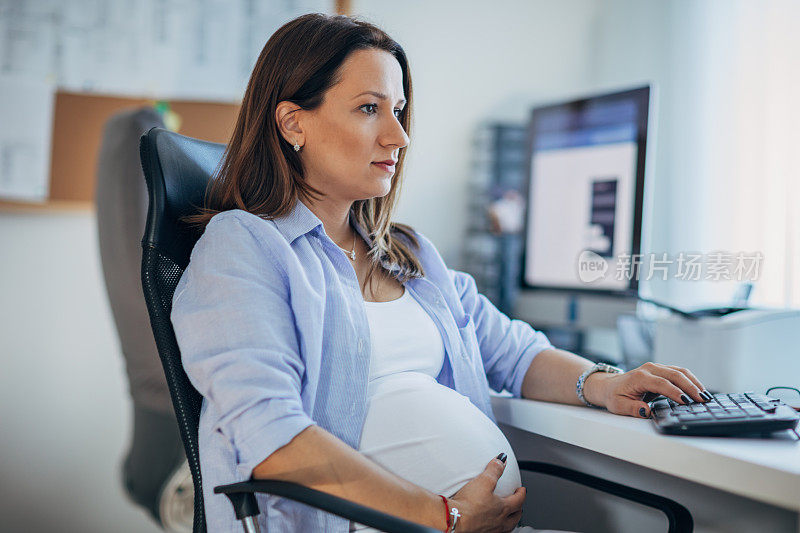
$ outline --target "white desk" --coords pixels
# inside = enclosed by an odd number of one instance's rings
[[[742,439],[668,436],[658,433],[650,421],[615,415],[600,410],[497,396],[492,398],[492,406],[499,424],[545,437],[589,451],[617,458],[628,463],[680,478],[706,487],[710,487],[795,513],[800,513],[800,444],[795,440]],[[800,533],[800,520],[797,520],[796,530]]]

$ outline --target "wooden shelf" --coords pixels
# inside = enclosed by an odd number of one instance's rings
[[[95,210],[95,202],[74,200],[50,200],[43,202],[38,202],[16,201],[2,199],[0,202],[0,213],[4,212],[17,213],[37,213],[45,211],[50,212],[87,212]]]

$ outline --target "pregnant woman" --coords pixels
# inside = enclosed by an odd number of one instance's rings
[[[204,398],[198,432],[208,531],[239,533],[239,525],[225,496],[213,494],[212,487],[253,477],[292,481],[444,531],[479,532],[531,531],[518,525],[525,493],[513,452],[494,422],[488,390],[508,390],[513,396],[573,404],[591,403],[621,415],[649,416],[641,393],[652,390],[680,402],[704,401],[704,387],[687,369],[650,364],[622,374],[552,346],[542,333],[499,312],[477,289],[470,275],[448,269],[431,242],[408,226],[392,222],[411,123],[412,84],[404,50],[378,27],[346,17],[312,14],[288,22],[271,37],[257,60],[221,167],[198,214],[187,220],[204,230],[174,294],[172,318],[187,375]],[[259,495],[261,530],[273,532],[348,532],[365,527],[281,497]]]

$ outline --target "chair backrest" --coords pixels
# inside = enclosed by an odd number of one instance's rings
[[[178,220],[181,216],[197,213],[196,207],[203,204],[205,191],[224,153],[225,145],[198,140],[157,127],[149,130],[140,138],[140,156],[149,194],[149,204],[144,236],[142,240],[142,285],[156,344],[166,377],[194,484],[194,533],[206,532],[198,444],[198,428],[202,397],[193,387],[184,371],[179,350],[170,318],[174,290],[189,261],[191,251],[200,236]]]
[[[135,403],[171,417],[173,411],[165,378],[153,337],[149,333],[150,329],[149,316],[139,283],[141,276],[141,240],[147,219],[148,193],[142,171],[138,142],[143,133],[154,127],[165,127],[161,115],[153,106],[126,109],[112,116],[104,125],[97,167],[96,202],[98,242],[107,294],[126,364],[130,392]],[[178,438],[176,425],[174,439]]]

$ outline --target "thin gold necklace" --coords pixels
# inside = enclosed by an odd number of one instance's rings
[[[338,247],[349,256],[352,261],[355,261],[356,257],[355,258],[355,253],[356,235],[354,231],[353,244],[351,251],[344,248],[343,248],[337,244],[337,248]]]

